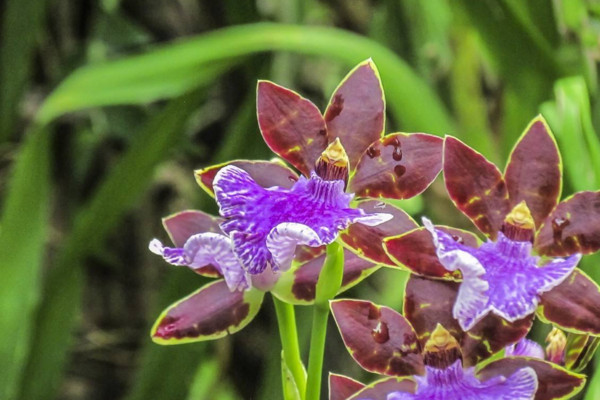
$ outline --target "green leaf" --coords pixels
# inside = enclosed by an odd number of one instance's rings
[[[594,190],[600,185],[600,144],[592,123],[590,104],[586,83],[582,77],[573,77],[558,80],[554,87],[555,101],[544,103],[541,107],[541,111],[546,117],[557,139],[563,157],[566,172],[569,183],[575,191]]]
[[[29,354],[29,341],[33,328],[32,323],[39,300],[39,291],[45,239],[48,230],[50,185],[49,178],[49,136],[46,131],[36,130],[28,136],[14,165],[13,173],[8,189],[1,221],[0,246],[2,277],[0,281],[0,335],[0,371],[0,399],[14,399],[20,375]]]
[[[196,108],[200,100],[198,94],[194,93],[174,100],[161,112],[148,121],[135,136],[130,148],[96,192],[92,200],[75,218],[75,224],[61,251],[57,256],[56,265],[49,272],[45,288],[45,298],[37,314],[37,326],[33,341],[32,354],[37,355],[31,358],[23,375],[21,398],[27,400],[46,399],[51,398],[59,384],[70,340],[70,336],[80,305],[83,280],[83,272],[81,264],[85,255],[98,249],[106,236],[116,225],[121,217],[138,199],[151,180],[155,166],[164,159],[177,142],[187,118]],[[26,379],[33,376],[37,379]]]
[[[146,53],[110,62],[82,67],[66,79],[51,95],[38,114],[38,121],[47,122],[64,113],[97,106],[113,104],[143,103],[165,97],[175,96],[198,85],[199,70],[209,73],[221,68],[233,58],[269,51],[284,50],[306,54],[323,56],[345,62],[350,67],[370,57],[377,64],[391,109],[405,131],[427,131],[439,134],[453,131],[454,124],[438,96],[402,59],[385,47],[367,38],[339,29],[264,23],[229,27],[191,39],[158,47]]]

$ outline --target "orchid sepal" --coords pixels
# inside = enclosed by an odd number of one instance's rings
[[[160,315],[151,329],[151,338],[155,343],[163,345],[170,345],[218,339],[237,332],[245,327],[255,317],[259,310],[265,293],[254,288],[244,291],[230,291],[224,280],[217,280],[206,285],[195,292],[167,307]]]

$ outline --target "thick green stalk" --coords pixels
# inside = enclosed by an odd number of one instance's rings
[[[314,307],[309,357],[307,386],[306,393],[306,400],[318,400],[320,397],[323,361],[329,312],[329,300],[333,298],[338,292],[342,282],[344,261],[343,248],[339,243],[335,242],[327,246],[327,256],[316,287],[316,294]]]
[[[293,376],[300,393],[304,393],[306,385],[306,373],[301,359],[298,339],[295,315],[294,306],[280,300],[273,296],[273,300],[275,307],[278,323],[282,347],[284,354],[284,360]],[[282,382],[284,389],[285,394],[285,382]]]
[[[315,304],[313,314],[308,370],[308,377],[306,395],[306,400],[318,400],[320,397],[322,374],[322,369],[326,336],[329,311],[328,305],[319,304]]]

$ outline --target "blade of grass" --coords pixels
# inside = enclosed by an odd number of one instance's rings
[[[11,137],[17,114],[19,102],[33,66],[33,53],[37,44],[36,40],[44,25],[43,23],[46,7],[49,1],[39,0],[9,0],[5,3],[2,17],[0,39],[0,90],[0,142],[3,142]]]
[[[226,28],[191,39],[159,47],[146,53],[110,62],[82,67],[65,80],[50,96],[38,114],[38,121],[45,123],[62,114],[90,107],[108,104],[110,92],[110,104],[140,103],[178,93],[186,84],[193,85],[193,81],[186,75],[195,74],[196,68],[232,58],[269,51],[281,50],[328,57],[342,61],[352,66],[371,56],[377,64],[384,84],[389,107],[405,131],[424,130],[440,134],[454,131],[454,123],[437,95],[406,63],[390,50],[374,41],[350,32],[332,28],[261,23]],[[150,93],[139,90],[148,84],[159,88]]]
[[[0,246],[2,278],[0,282],[0,333],[1,339],[0,346],[0,399],[12,399],[17,391],[18,379],[29,354],[29,340],[32,333],[32,322],[35,308],[39,300],[39,291],[45,239],[48,230],[50,185],[49,178],[49,135],[43,131],[37,131],[28,136],[14,165],[13,175],[9,186],[1,221]]]
[[[115,226],[120,218],[138,199],[151,180],[154,167],[163,160],[176,143],[187,118],[198,105],[201,98],[196,92],[173,100],[162,112],[149,120],[138,132],[129,149],[98,189],[90,203],[76,215],[74,226],[61,251],[57,256],[56,265],[49,272],[44,291],[44,299],[37,313],[36,330],[32,343],[31,357],[22,376],[20,398],[24,400],[45,400],[53,398],[59,384],[71,338],[70,334],[80,306],[83,282],[83,269],[81,265],[86,255],[96,250],[106,236]]]

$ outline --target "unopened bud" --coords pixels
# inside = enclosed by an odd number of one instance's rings
[[[523,200],[512,209],[505,219],[502,227],[502,231],[505,235],[508,238],[515,241],[533,241],[535,229],[535,222],[525,201]]]
[[[546,338],[546,343],[548,343],[546,347],[546,356],[547,360],[553,363],[561,365],[564,364],[565,356],[565,350],[567,342],[567,338],[563,331],[555,327],[551,331]]]
[[[453,364],[457,360],[462,358],[460,347],[457,341],[448,330],[438,323],[424,347],[423,356],[425,365],[440,369],[444,369]]]
[[[345,150],[339,138],[336,138],[323,152],[320,157],[316,162],[315,171],[323,180],[342,180],[347,183],[348,178],[349,160]]]

